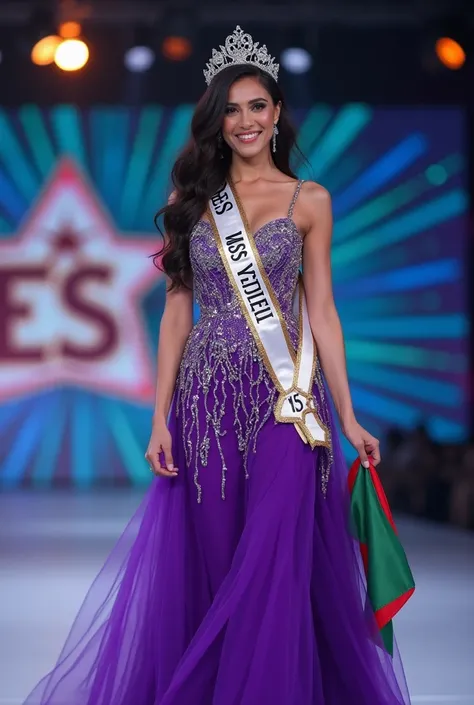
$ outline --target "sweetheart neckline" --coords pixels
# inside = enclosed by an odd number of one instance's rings
[[[296,233],[303,242],[303,238],[304,239],[296,225],[295,221],[290,217],[281,217],[272,219],[257,229],[253,234],[254,238],[265,228],[276,223],[284,221],[290,223],[293,227]],[[211,226],[210,221],[201,218],[197,222],[195,227],[193,230],[201,223]]]

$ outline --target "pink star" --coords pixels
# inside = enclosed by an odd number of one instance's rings
[[[0,400],[52,386],[72,384],[100,392],[148,402],[154,394],[154,370],[141,312],[141,299],[162,276],[148,256],[157,248],[153,239],[141,236],[121,237],[97,199],[92,188],[72,161],[64,160],[59,166],[16,236],[0,242],[0,300],[4,302],[0,310]]]
[[[66,229],[61,232],[57,234],[55,245],[56,248],[59,252],[64,251],[73,251],[80,247],[80,242],[76,236],[72,231]]]

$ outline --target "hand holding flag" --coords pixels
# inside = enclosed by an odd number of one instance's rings
[[[404,550],[400,542],[385,493],[373,463],[369,461],[369,468],[364,468],[359,457],[351,467],[348,478],[351,501],[351,519],[354,531],[359,543],[367,580],[367,592],[386,650],[393,656],[393,632],[392,619],[414,592],[415,584]]]
[[[350,423],[344,423],[342,429],[345,436],[357,451],[361,462],[365,468],[369,468],[369,459],[375,467],[379,464],[380,458],[379,441],[361,426],[354,418]]]

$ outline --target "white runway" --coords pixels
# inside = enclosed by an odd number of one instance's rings
[[[20,705],[32,687],[53,664],[88,587],[140,499],[139,495],[124,491],[109,492],[92,494],[25,494],[0,496],[0,705]],[[474,705],[474,535],[416,520],[398,518],[397,525],[408,555],[417,585],[415,594],[395,621],[396,632],[405,667],[414,705]]]

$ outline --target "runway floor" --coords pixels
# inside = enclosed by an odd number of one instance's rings
[[[86,591],[110,549],[140,500],[139,495],[124,491],[89,494],[36,494],[0,495],[0,705],[19,705],[35,683],[53,664]],[[414,596],[396,619],[395,626],[414,705],[474,705],[474,535],[412,519],[398,518],[397,524],[415,576],[417,588]]]

